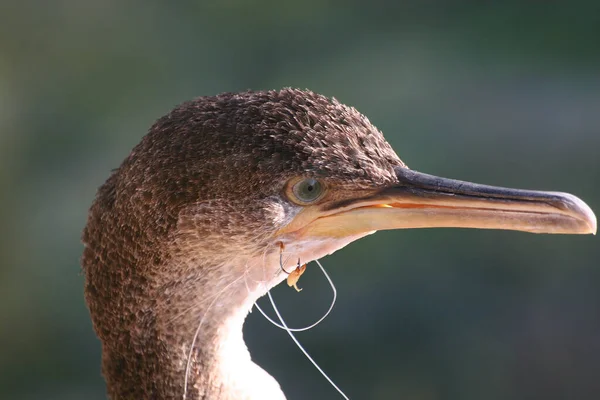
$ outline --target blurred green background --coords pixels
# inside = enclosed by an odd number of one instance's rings
[[[80,233],[96,189],[144,134],[152,122],[182,100],[227,91],[296,87],[312,89],[358,108],[377,125],[409,166],[420,171],[488,184],[573,192],[600,211],[600,2],[479,2],[403,1],[391,7],[388,1],[304,2],[186,1],[173,2],[64,0],[2,2],[0,15],[0,399],[105,399],[100,369],[100,346],[93,332],[82,294]],[[599,399],[600,391],[600,242],[593,236],[553,236],[508,232],[456,230],[416,230],[377,233],[323,260],[337,286],[340,297],[332,315],[317,328],[297,336],[330,376],[354,399],[489,399]],[[254,359],[278,379],[290,399],[334,399],[339,397],[282,332],[253,312],[245,325],[245,335]],[[297,327],[320,317],[332,295],[318,269],[310,267],[300,282],[302,294],[282,285],[273,292],[289,324]]]

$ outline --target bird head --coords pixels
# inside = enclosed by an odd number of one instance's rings
[[[201,98],[181,105],[157,122],[130,158],[128,168],[130,177],[147,175],[149,185],[136,187],[163,210],[152,215],[177,214],[177,230],[191,244],[201,245],[216,257],[231,253],[227,247],[245,255],[276,252],[280,243],[296,258],[307,261],[326,255],[367,234],[380,230],[408,228],[451,227],[516,230],[543,233],[596,233],[596,219],[589,207],[576,197],[565,193],[529,191],[488,186],[437,177],[413,171],[402,162],[380,132],[358,111],[335,100],[307,91],[285,89],[281,91],[237,93]]]

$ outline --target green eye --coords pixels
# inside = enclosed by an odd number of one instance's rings
[[[317,179],[311,178],[307,178],[297,182],[293,185],[292,190],[294,197],[301,203],[310,203],[315,201],[320,198],[324,191],[324,186]]]

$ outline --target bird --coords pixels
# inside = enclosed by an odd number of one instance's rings
[[[363,237],[381,230],[446,227],[514,230],[537,233],[596,234],[596,217],[588,205],[572,194],[502,188],[449,179],[418,172],[404,164],[381,133],[364,115],[332,98],[306,90],[284,88],[279,90],[251,91],[200,97],[179,105],[158,120],[99,189],[90,209],[82,237],[83,249],[84,296],[102,349],[102,372],[110,399],[188,399],[193,400],[286,399],[276,379],[252,361],[242,335],[244,321],[256,300],[285,279],[299,259],[303,264],[326,256]]]

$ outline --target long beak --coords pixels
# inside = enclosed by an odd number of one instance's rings
[[[597,225],[596,218],[590,207],[577,197],[567,193],[532,191],[489,186],[438,177],[399,167],[395,170],[399,182],[392,187],[385,188],[372,195],[358,199],[350,199],[327,206],[316,219],[305,226],[302,233],[312,236],[345,237],[380,230],[411,228],[451,227],[514,230],[540,233],[583,234],[596,233]]]

